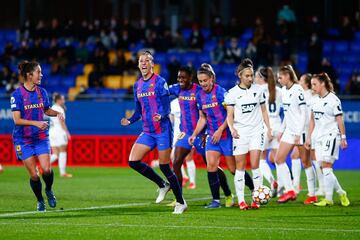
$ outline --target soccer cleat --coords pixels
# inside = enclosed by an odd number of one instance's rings
[[[278,203],[285,203],[289,201],[290,200],[296,200],[297,195],[296,195],[295,191],[291,190],[292,191],[289,191],[286,193],[280,196],[278,200]]]
[[[234,204],[233,196],[232,194],[228,196],[225,196],[225,207],[226,207],[228,208],[233,206]]]
[[[259,209],[260,208],[260,204],[255,202],[252,202],[251,207],[253,209]]]
[[[177,202],[176,201],[177,200],[175,200],[170,203],[166,205],[170,207],[175,207]]]
[[[307,205],[315,203],[318,201],[317,196],[308,196],[306,200],[304,202],[305,205]]]
[[[350,202],[347,196],[347,195],[346,191],[344,194],[339,195],[341,203],[341,205],[346,207],[350,205]]]
[[[182,184],[183,187],[186,185],[189,180],[189,178],[185,177],[183,177]]]
[[[173,213],[174,214],[181,214],[187,210],[187,205],[185,201],[184,200],[184,204],[181,204],[177,202],[176,203]]]
[[[190,190],[195,189],[196,189],[196,184],[194,183],[190,183],[188,187],[186,188],[188,189],[192,189]]]
[[[37,211],[41,212],[45,212],[46,210],[46,206],[44,202],[45,201],[39,201],[37,204]]]
[[[53,192],[54,191],[49,190],[51,191],[45,191],[48,201],[48,203],[51,208],[55,208],[56,206],[56,198]]]
[[[333,201],[328,200],[324,198],[325,199],[323,199],[320,201],[316,203],[314,203],[314,206],[323,207],[327,206],[331,206],[333,205]]]
[[[221,208],[220,201],[213,200],[210,204],[209,204],[204,208],[213,209]]]
[[[67,173],[63,173],[65,174],[61,174],[61,177],[68,178],[72,178],[73,176],[74,175]]]
[[[249,207],[245,201],[243,201],[239,203],[239,209],[242,210],[248,210],[249,208]]]
[[[166,182],[166,183],[163,184],[166,185],[162,188],[159,188],[158,191],[159,193],[157,198],[155,202],[155,203],[159,204],[158,203],[162,202],[165,198],[166,194],[169,192],[170,188],[170,184]]]
[[[315,193],[316,196],[325,196],[325,194],[324,190],[319,188]]]

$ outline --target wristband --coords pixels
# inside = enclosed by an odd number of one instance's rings
[[[344,134],[342,134],[341,137],[341,139],[346,139],[346,135]]]

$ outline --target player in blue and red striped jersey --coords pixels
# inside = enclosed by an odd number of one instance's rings
[[[215,83],[215,74],[212,68],[209,64],[202,64],[197,72],[197,76],[202,89],[203,90],[197,93],[196,98],[199,111],[199,119],[196,127],[193,133],[188,140],[190,144],[193,144],[198,134],[207,126],[207,131],[208,135],[205,148],[206,152],[208,179],[213,199],[211,203],[206,208],[220,208],[220,194],[219,192],[220,184],[218,172],[218,168],[221,154],[224,156],[229,169],[233,174],[235,171],[235,160],[232,151],[232,137],[226,121],[227,113],[225,107],[223,106],[226,90]]]
[[[38,62],[31,62],[25,61],[19,64],[19,68],[20,74],[24,81],[24,84],[17,88],[11,95],[11,107],[13,114],[13,118],[15,125],[13,133],[13,141],[16,152],[17,158],[23,162],[30,176],[30,185],[38,201],[37,208],[38,211],[45,211],[46,209],[42,193],[42,184],[37,172],[37,161],[39,162],[43,172],[42,176],[46,186],[45,191],[50,207],[56,208],[56,200],[52,188],[54,178],[50,163],[50,147],[48,133],[48,122],[44,120],[44,114],[50,116],[56,116],[63,122],[64,118],[62,114],[51,109],[47,93],[45,89],[39,87],[42,77],[41,68]]]
[[[193,146],[189,144],[188,140],[195,130],[199,117],[199,111],[196,100],[196,94],[203,89],[197,84],[192,82],[193,76],[192,69],[187,66],[182,66],[178,72],[178,84],[171,85],[169,88],[170,94],[177,96],[179,101],[181,115],[180,116],[180,133],[175,144],[175,155],[173,167],[174,171],[178,178],[181,185],[182,182],[181,167],[186,157],[190,152]],[[224,171],[218,166],[218,172],[220,183],[225,195],[226,203],[226,207],[231,207],[233,203],[232,195]],[[203,144],[206,127],[196,137],[193,144],[199,154],[202,156],[206,164],[205,151]]]
[[[128,119],[124,118],[121,121],[121,125],[126,126],[135,122],[141,118],[143,122],[143,131],[139,136],[132,148],[129,158],[129,166],[158,185],[159,187],[159,195],[156,200],[156,204],[164,200],[166,194],[171,188],[177,200],[173,214],[181,214],[187,209],[187,205],[182,196],[182,191],[177,178],[170,167],[170,156],[172,144],[172,129],[169,117],[170,109],[169,91],[166,81],[160,76],[153,72],[154,64],[153,57],[150,52],[146,51],[140,54],[138,65],[141,72],[142,76],[134,85],[134,95],[136,107],[135,112],[132,117]],[[166,177],[169,183],[165,182],[151,167],[141,161],[148,152],[156,147],[158,148],[160,167],[161,170]]]

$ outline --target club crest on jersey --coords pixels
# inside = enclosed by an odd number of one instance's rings
[[[154,84],[152,83],[151,82],[150,87],[154,87]]]
[[[212,99],[215,99],[216,97],[216,95],[212,95]]]
[[[251,112],[255,109],[256,103],[251,103],[249,104],[243,104],[242,107],[241,105],[242,113],[249,113]]]
[[[314,118],[315,120],[319,120],[321,117],[322,119],[322,117],[324,114],[324,112],[315,111],[313,112],[314,114]]]
[[[290,105],[289,103],[283,103],[283,110],[286,112],[288,109]]]
[[[21,145],[16,145],[16,150],[17,152],[21,151]]]

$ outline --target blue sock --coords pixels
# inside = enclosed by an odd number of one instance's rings
[[[42,175],[44,181],[46,185],[45,190],[47,191],[51,191],[52,185],[53,185],[54,177],[54,173],[52,169],[49,175],[48,173],[47,175],[45,174]]]
[[[217,170],[216,172],[208,172],[208,180],[211,191],[211,193],[214,201],[215,200],[220,200],[220,183],[218,175],[218,174]]]
[[[42,194],[42,184],[40,180],[41,179],[37,179],[37,181],[35,181],[31,179],[30,180],[30,185],[37,199],[37,201],[44,201]]]
[[[176,198],[176,201],[181,204],[184,204],[184,201],[182,195],[182,190],[180,186],[179,182],[176,176],[172,170],[171,169],[169,164],[160,164],[160,168],[163,173],[166,177]]]
[[[129,161],[129,163],[128,163],[130,167],[138,172],[147,178],[155,183],[161,188],[162,188],[166,185],[164,185],[164,180],[149,166],[145,163],[144,163],[139,160],[137,161]]]

